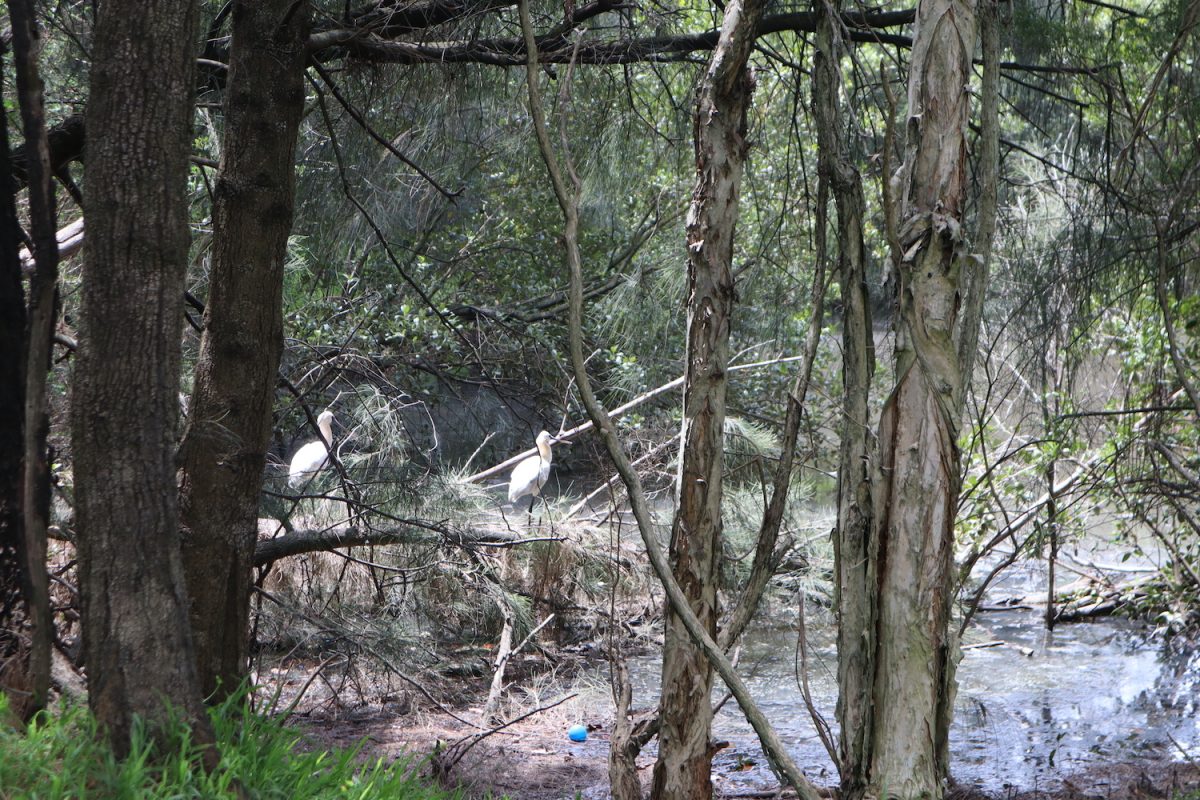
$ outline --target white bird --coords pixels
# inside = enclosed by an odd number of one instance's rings
[[[531,516],[537,497],[548,479],[552,460],[551,443],[557,441],[547,432],[543,430],[535,437],[538,454],[527,457],[517,464],[511,474],[508,493],[509,501],[515,504],[517,500],[527,494],[531,496],[529,512]]]
[[[325,410],[319,416],[317,421],[322,438],[303,445],[292,458],[289,468],[289,485],[294,488],[299,486],[317,474],[328,462],[329,452],[328,448],[332,443],[332,424],[334,416],[331,411]]]

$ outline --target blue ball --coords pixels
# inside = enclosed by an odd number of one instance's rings
[[[568,736],[571,741],[578,742],[586,741],[588,733],[586,727],[580,724],[577,724],[570,727],[568,731]]]

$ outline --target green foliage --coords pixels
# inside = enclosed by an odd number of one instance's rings
[[[770,489],[756,484],[727,485],[723,494],[722,515],[724,546],[722,583],[726,589],[737,590],[746,584],[754,558],[754,552]],[[789,563],[799,562],[816,568],[809,570],[810,575],[832,568],[829,510],[814,506],[812,485],[797,475],[793,475],[778,541],[794,540],[794,546],[787,559]],[[828,587],[817,587],[818,592],[828,594]]]
[[[26,731],[0,727],[0,799],[9,800],[103,799],[112,800],[252,797],[264,800],[316,800],[320,798],[391,798],[397,800],[451,800],[462,795],[430,786],[416,774],[415,762],[404,757],[388,765],[381,760],[362,762],[356,749],[332,751],[306,750],[300,735],[280,720],[253,713],[240,695],[211,711],[221,757],[220,768],[209,774],[200,765],[200,753],[184,723],[174,722],[166,738],[173,743],[168,752],[155,748],[143,727],[135,730],[130,757],[119,761],[100,740],[95,720],[83,706],[65,706],[52,715],[42,717]],[[7,716],[8,699],[0,693],[0,719]]]

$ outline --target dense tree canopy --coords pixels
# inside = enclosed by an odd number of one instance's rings
[[[937,796],[944,787],[957,640],[983,594],[977,565],[1000,547],[1008,560],[1046,557],[1051,577],[1047,625],[1058,620],[1053,577],[1059,547],[1099,515],[1119,517],[1123,547],[1166,552],[1153,609],[1176,629],[1195,622],[1200,581],[1200,153],[1198,0],[955,2],[864,9],[833,3],[667,3],[380,0],[357,7],[320,2],[200,3],[193,19],[146,12],[147,31],[114,27],[121,3],[39,6],[44,103],[29,91],[5,107],[12,154],[0,176],[27,232],[23,253],[0,205],[4,373],[2,409],[24,421],[0,452],[0,656],[44,676],[17,633],[38,629],[37,589],[20,567],[32,501],[16,492],[21,463],[53,488],[49,567],[70,589],[56,595],[55,657],[89,667],[93,706],[119,739],[154,702],[112,699],[125,654],[143,653],[165,685],[146,684],[200,718],[196,698],[229,695],[250,673],[252,650],[284,641],[259,599],[293,607],[311,625],[335,598],[349,610],[357,656],[410,641],[424,625],[457,639],[600,606],[625,579],[568,542],[530,542],[509,515],[496,520],[478,471],[529,445],[537,430],[564,431],[591,418],[599,432],[555,459],[588,492],[616,467],[649,550],[669,531],[672,570],[698,627],[670,589],[659,789],[693,797],[706,789],[709,666],[747,624],[773,572],[797,551],[840,615],[841,787],[850,797],[898,786],[911,795]],[[328,467],[297,492],[285,484],[285,463],[328,406],[337,418]],[[830,497],[839,517],[832,543],[801,545],[782,517],[796,491]],[[296,559],[368,548],[336,564],[363,577],[358,590],[308,574],[294,594],[273,585]],[[140,622],[143,645],[106,632],[131,585],[160,593],[166,619]],[[60,268],[51,267],[46,189],[57,178]],[[612,419],[605,413],[683,375],[683,385]],[[664,490],[671,523],[657,526],[642,492]],[[485,546],[511,548],[522,569],[499,567]],[[660,722],[624,732],[634,751]],[[22,49],[20,10],[10,3],[13,48]],[[906,728],[928,729],[929,742],[900,741]],[[114,555],[151,546],[146,565]],[[385,615],[402,631],[374,638]],[[563,581],[571,569],[604,577]],[[4,97],[17,95],[5,64]]]

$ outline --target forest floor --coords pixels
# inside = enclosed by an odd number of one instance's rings
[[[523,690],[503,711],[509,718],[540,709],[495,733],[473,740],[488,689],[482,681],[458,683],[459,702],[440,708],[407,692],[380,703],[353,706],[305,701],[292,720],[306,734],[307,746],[315,748],[359,748],[363,759],[414,759],[422,771],[438,774],[447,786],[460,786],[471,799],[508,797],[517,800],[598,800],[608,797],[607,764],[612,707],[607,688],[591,672],[575,671],[574,676],[560,675]],[[1061,776],[1038,787],[1013,787],[990,793],[958,786],[947,795],[952,800],[1135,800],[1200,798],[1200,764],[1152,758],[1109,763]],[[794,796],[769,785],[753,789],[714,768],[713,782],[716,796],[727,800]],[[636,762],[644,789],[648,792],[654,757],[653,742]],[[590,732],[585,743],[570,742],[565,732],[573,724],[585,724]],[[835,775],[812,776],[819,787],[830,787],[836,783]]]

